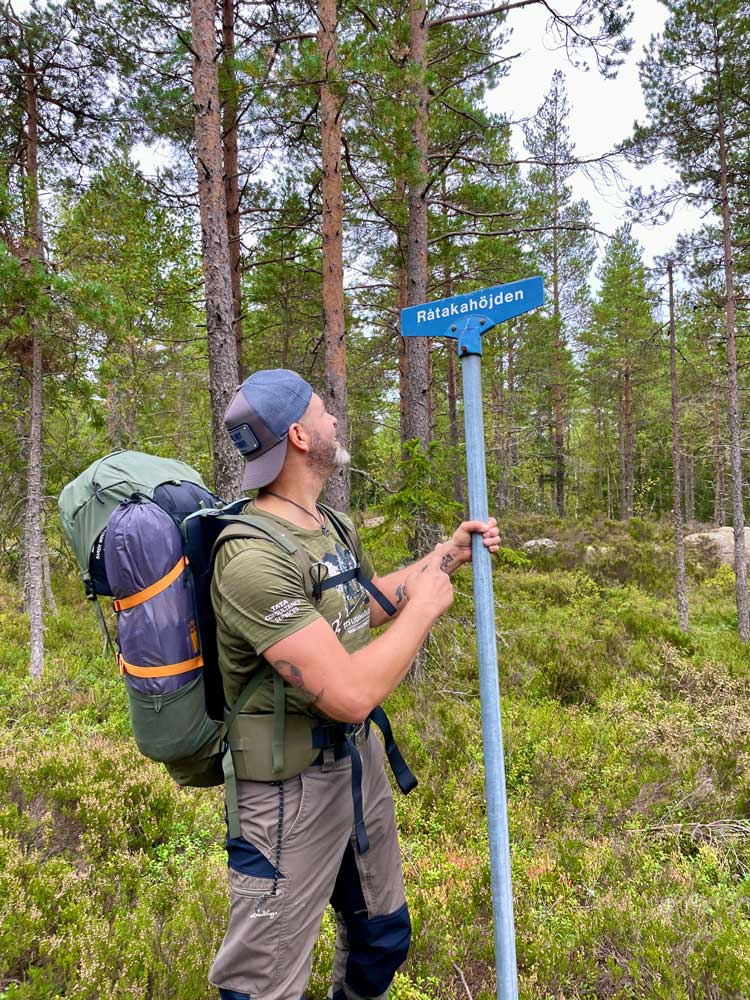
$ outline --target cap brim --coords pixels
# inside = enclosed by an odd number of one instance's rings
[[[246,462],[241,486],[242,490],[259,488],[270,483],[279,475],[286,456],[288,438],[284,437],[279,443],[257,458]]]

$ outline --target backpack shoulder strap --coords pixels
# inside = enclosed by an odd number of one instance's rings
[[[357,564],[355,571],[349,571],[346,575],[357,579],[389,616],[395,615],[397,610],[392,603],[363,571],[361,566],[363,552],[358,533],[348,524],[340,514],[324,504],[318,502],[318,507],[327,515],[341,539],[356,556]],[[322,589],[339,582],[343,582],[341,576],[334,578],[332,582],[326,581],[322,584]]]
[[[314,587],[311,573],[313,562],[308,552],[290,536],[274,526],[269,519],[259,516],[238,514],[236,515],[216,515],[226,524],[214,543],[211,556],[212,565],[220,547],[225,543],[233,539],[264,540],[271,541],[287,553],[298,565],[302,573],[304,590],[308,599],[312,599]]]
[[[355,554],[361,563],[362,549],[358,534],[349,525],[341,514],[325,504],[318,502],[317,506],[329,519],[340,538],[347,546]]]

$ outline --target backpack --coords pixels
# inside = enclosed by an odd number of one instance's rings
[[[61,522],[81,568],[87,595],[95,603],[98,596],[112,596],[117,617],[117,661],[126,686],[133,734],[141,753],[164,764],[178,784],[199,787],[221,784],[232,777],[233,767],[226,737],[239,712],[266,677],[261,670],[250,680],[226,716],[210,587],[217,547],[232,538],[267,539],[282,547],[301,567],[307,598],[317,602],[324,590],[355,578],[393,614],[395,610],[362,571],[357,537],[334,511],[323,508],[341,539],[357,557],[356,567],[328,579],[320,576],[321,567],[302,546],[262,515],[242,515],[247,498],[225,506],[209,491],[199,474],[184,463],[132,451],[117,451],[97,461],[63,489],[59,501]],[[274,746],[274,771],[283,772],[283,747]],[[275,731],[283,733],[283,689],[280,710],[274,717]],[[106,634],[105,618],[96,605]]]

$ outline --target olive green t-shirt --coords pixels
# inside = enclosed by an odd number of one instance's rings
[[[323,591],[321,599],[314,603],[307,598],[303,584],[302,571],[295,559],[273,542],[260,539],[232,539],[222,545],[217,555],[211,591],[217,626],[218,655],[227,701],[230,708],[257,669],[268,669],[268,663],[262,654],[269,647],[322,617],[327,621],[347,651],[353,653],[369,642],[369,595],[357,580]],[[328,577],[355,567],[357,556],[344,543],[327,517],[325,523],[326,534],[318,529],[306,530],[278,517],[263,513],[279,531],[291,536],[306,549],[313,561],[318,560],[328,565]],[[269,670],[269,680],[263,683],[244,708],[245,712],[273,712],[273,684]],[[286,694],[287,711],[310,714],[309,698],[297,689],[287,685]],[[369,556],[362,554],[362,569],[370,578],[374,572]],[[259,511],[251,501],[243,512],[258,515]],[[340,518],[353,528],[352,521],[339,513]]]

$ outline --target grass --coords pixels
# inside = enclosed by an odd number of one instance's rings
[[[688,1000],[740,1000],[750,993],[750,655],[737,639],[732,574],[701,556],[690,564],[691,634],[678,632],[671,596],[671,553],[668,531],[656,525],[567,524],[526,519],[503,527],[509,548],[541,533],[559,541],[556,552],[498,563],[495,581],[520,993],[524,1000],[594,998]],[[162,769],[140,757],[131,741],[121,683],[103,648],[94,617],[70,580],[55,584],[62,611],[48,621],[46,678],[36,687],[27,680],[26,624],[10,585],[0,583],[0,717],[0,999],[37,1000],[61,996],[201,1000],[212,996],[205,973],[223,932],[227,908],[220,791],[177,789]],[[394,1000],[486,1000],[495,994],[481,725],[468,570],[457,574],[455,607],[433,632],[427,668],[418,685],[402,684],[388,706],[403,751],[421,781],[411,797],[396,796],[407,891],[415,932],[412,953],[393,986]],[[325,918],[308,997],[323,1000],[327,987],[334,926]]]

